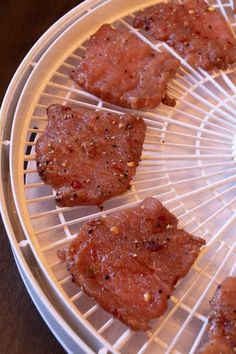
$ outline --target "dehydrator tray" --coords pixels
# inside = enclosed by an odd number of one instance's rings
[[[233,66],[226,71],[217,70],[210,73],[191,67],[170,48],[166,44],[151,40],[143,31],[134,29],[132,25],[133,12],[157,2],[153,1],[88,0],[69,13],[47,31],[27,56],[14,77],[3,102],[1,113],[1,211],[17,263],[23,279],[35,303],[46,322],[68,352],[77,353],[81,347],[86,353],[195,353],[206,338],[207,318],[210,310],[209,301],[217,284],[229,274],[236,275],[236,239],[233,231],[236,226],[236,122],[235,118],[236,98],[236,74]],[[108,22],[117,27],[126,27],[156,50],[166,50],[180,59],[182,64],[175,77],[168,85],[168,92],[178,100],[175,108],[162,105],[152,110],[140,112],[148,125],[141,162],[133,181],[131,190],[105,203],[103,212],[94,207],[58,208],[54,202],[54,194],[51,188],[43,184],[36,171],[35,154],[35,142],[47,124],[46,107],[52,103],[67,104],[75,108],[82,107],[124,113],[125,109],[110,105],[78,88],[68,76],[68,72],[78,63],[85,50],[84,43],[99,26]],[[170,300],[168,309],[162,317],[152,322],[149,332],[134,332],[104,311],[72,283],[64,265],[57,257],[57,249],[63,247],[75,238],[81,225],[90,218],[134,205],[149,195],[155,196],[179,218],[181,226],[190,232],[205,239],[207,244],[189,273],[178,285]],[[234,31],[236,25],[232,2],[211,1],[210,5],[220,10]]]

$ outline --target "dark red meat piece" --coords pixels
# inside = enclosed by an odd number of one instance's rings
[[[178,280],[186,275],[199,254],[200,247],[206,242],[202,239],[194,237],[183,230],[177,229],[177,220],[157,199],[149,197],[135,207],[114,213],[106,217],[92,220],[83,226],[76,240],[72,242],[69,248],[59,253],[60,258],[66,261],[68,269],[72,275],[75,283],[81,286],[85,292],[101,305],[105,309],[135,330],[146,330],[150,320],[163,314],[167,307],[168,299],[174,290],[174,286]]]
[[[227,354],[231,354],[236,352],[236,277],[228,277],[218,286],[212,299],[210,303],[212,308],[209,320],[210,324],[209,341],[200,352],[202,354],[214,354],[218,353]]]
[[[236,62],[236,41],[228,25],[223,17],[218,11],[211,7],[204,0],[191,0],[189,1],[184,1],[181,5],[174,2],[165,3],[161,3],[145,9],[137,14],[134,21],[134,26],[138,28],[143,28],[156,39],[166,42],[186,58],[189,63],[204,68],[202,69],[210,70],[215,68],[226,69],[228,65]]]
[[[100,205],[108,199],[124,192],[129,188],[130,182],[135,173],[142,151],[146,127],[143,119],[131,114],[120,115],[113,113],[106,113],[99,111],[76,111],[68,107],[57,105],[53,105],[48,108],[48,115],[49,119],[47,127],[36,143],[36,156],[38,172],[45,183],[51,184],[57,192],[56,199],[57,204],[61,206],[70,206],[88,204],[95,204]]]
[[[91,93],[109,102],[123,107],[132,108],[151,108],[156,106],[161,102],[166,90],[167,81],[172,78],[180,64],[179,61],[166,52],[160,53],[153,50],[146,44],[133,34],[126,30],[113,29],[110,25],[105,24],[92,36],[87,45],[87,50],[84,58],[78,66],[71,73],[72,78],[82,87]]]

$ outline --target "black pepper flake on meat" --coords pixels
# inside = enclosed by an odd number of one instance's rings
[[[161,242],[157,240],[159,239],[150,239],[152,240],[147,240],[143,242],[145,248],[152,252],[155,252],[164,248],[166,244],[165,242]]]
[[[88,234],[92,234],[93,233],[93,229],[89,229],[88,232]]]
[[[44,174],[48,171],[46,170],[41,170],[43,171],[39,170],[38,172],[41,178],[44,179]]]
[[[163,290],[161,289],[159,289],[159,294],[162,294],[163,292]]]
[[[111,279],[110,278],[110,276],[111,275],[108,274],[104,275],[104,279],[107,280]]]

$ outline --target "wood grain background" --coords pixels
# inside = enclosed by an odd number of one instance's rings
[[[1,251],[0,256],[0,354],[46,354],[50,353],[61,354],[65,352],[49,330],[34,306],[26,290],[19,274],[12,254],[4,227],[0,219],[0,247]],[[1,70],[0,79],[0,104],[8,85],[18,66],[29,50],[42,34],[58,19],[68,11],[83,1],[73,0],[7,0],[1,1],[0,8],[0,66]]]

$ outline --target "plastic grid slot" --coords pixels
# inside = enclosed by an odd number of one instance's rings
[[[230,230],[236,226],[236,192],[235,139],[236,125],[234,116],[235,112],[236,76],[232,68],[224,72],[218,71],[210,74],[200,69],[193,68],[170,48],[165,44],[150,40],[143,32],[132,28],[133,13],[128,15],[113,24],[117,27],[126,27],[157,51],[166,50],[181,60],[182,65],[174,79],[168,84],[168,92],[178,100],[175,108],[167,107],[162,104],[154,110],[137,112],[145,118],[147,129],[141,163],[133,180],[131,190],[105,203],[103,213],[93,206],[69,208],[58,208],[54,202],[54,192],[40,180],[36,169],[34,148],[36,139],[44,130],[47,123],[46,108],[51,103],[67,104],[73,107],[82,107],[123,113],[128,110],[110,105],[77,87],[68,76],[68,72],[78,63],[85,49],[83,45],[69,55],[53,74],[42,92],[33,112],[27,131],[22,162],[22,182],[25,192],[25,200],[32,229],[35,250],[40,255],[54,282],[71,308],[85,323],[89,323],[106,346],[114,352],[129,353],[194,353],[205,334],[209,309],[208,303],[217,283],[222,280],[229,274],[236,274],[236,243]],[[135,333],[104,311],[72,283],[64,265],[57,259],[56,251],[75,238],[81,225],[89,219],[134,205],[149,195],[155,196],[179,218],[179,225],[195,235],[206,239],[207,245],[185,279],[180,281],[175,292],[171,298],[168,310],[161,318],[153,321],[151,329],[146,333]],[[232,11],[232,3],[216,1],[210,3],[219,9],[234,28],[236,24]]]

